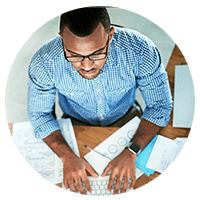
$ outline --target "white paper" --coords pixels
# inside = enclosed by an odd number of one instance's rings
[[[181,138],[177,138],[174,140],[178,147],[175,154],[175,158],[176,158],[182,149],[187,139],[187,137],[179,137]]]
[[[174,102],[173,121],[173,127],[179,127],[190,128],[192,124],[194,113],[195,98],[194,95],[194,88],[192,79],[190,71],[188,65],[183,65],[179,66],[175,66],[175,81],[174,98]]]
[[[169,166],[174,160],[176,156],[176,153],[178,146],[175,141],[160,135],[159,135],[157,139],[155,144],[148,161],[146,167],[147,167],[161,173],[163,173]]]
[[[90,164],[99,175],[101,175],[107,165],[110,161],[111,160],[121,153],[127,145],[135,133],[139,125],[140,121],[139,117],[135,117],[125,125],[118,130],[96,147],[93,149],[96,151],[106,156],[106,157],[97,154],[96,152],[92,151],[91,151],[84,157]],[[111,159],[110,160],[106,158],[107,157]]]
[[[66,119],[62,119],[58,120],[58,122],[61,128],[61,132],[64,138],[67,142],[70,147],[76,155],[80,157],[80,153],[79,152],[77,143],[74,131],[71,120],[70,118]]]
[[[54,184],[62,182],[63,172],[63,165],[61,160],[42,140],[35,138],[34,132],[30,122],[21,122],[19,123],[14,123],[13,126],[13,139],[18,149],[22,155],[25,159],[31,166],[34,169],[43,177]],[[72,124],[70,119],[60,119],[62,120],[58,120],[61,130],[63,136],[68,143],[69,145],[76,154],[79,155],[78,147],[76,142],[75,135],[73,129]]]

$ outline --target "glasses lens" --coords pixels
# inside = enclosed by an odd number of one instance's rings
[[[90,54],[89,59],[94,61],[97,60],[105,59],[106,58],[106,54],[102,54],[104,53],[100,54],[95,54],[97,55],[93,54],[95,55],[91,55]]]
[[[90,54],[89,59],[93,61],[105,59],[107,55],[105,54],[107,53],[103,53],[101,54],[91,55]],[[70,62],[81,62],[83,59],[83,57],[77,57],[79,56],[75,57],[67,57],[67,60]]]
[[[70,62],[79,62],[83,60],[83,57],[67,57],[67,60]]]

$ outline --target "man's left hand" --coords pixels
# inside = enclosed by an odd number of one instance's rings
[[[135,186],[136,179],[135,175],[136,169],[135,160],[136,162],[137,155],[136,155],[131,152],[126,148],[124,151],[111,161],[105,169],[102,175],[100,176],[104,177],[110,170],[111,172],[108,186],[107,190],[111,191],[115,178],[117,178],[115,187],[113,193],[113,194],[117,194],[119,192],[121,184],[122,184],[122,180],[124,180],[123,186],[120,192],[126,192],[127,188],[133,188],[134,184]],[[130,177],[132,181],[129,187],[129,177]]]

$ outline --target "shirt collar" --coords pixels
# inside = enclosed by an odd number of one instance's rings
[[[113,40],[110,44],[110,48],[108,57],[105,64],[103,68],[103,70],[108,70],[106,69],[114,66],[115,66],[116,58],[115,60],[113,54],[114,56],[114,49],[113,44],[114,46],[113,42]]]

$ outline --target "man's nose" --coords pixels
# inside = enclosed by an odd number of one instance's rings
[[[85,58],[81,63],[81,68],[87,71],[88,71],[93,68],[94,61],[92,61],[88,58]]]

